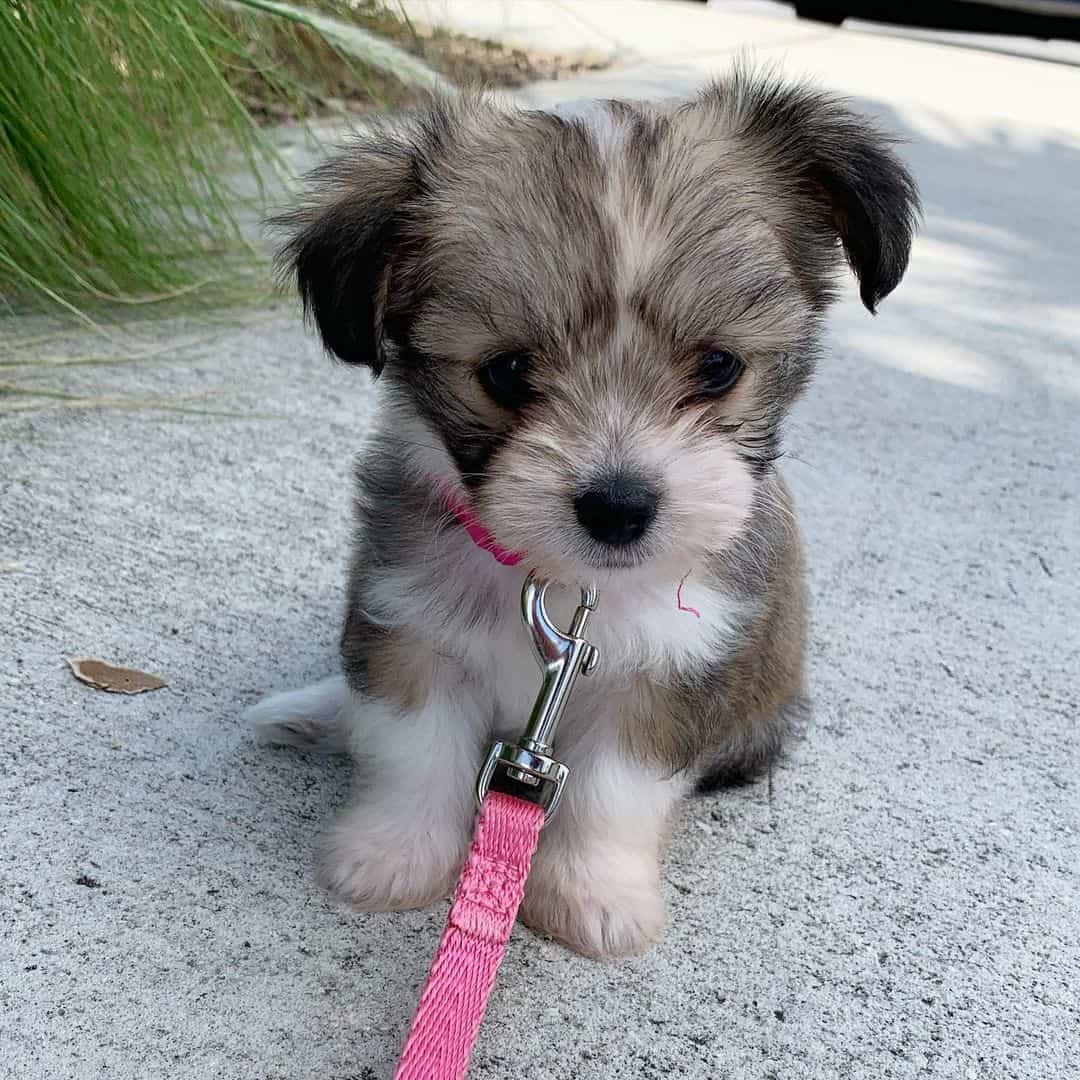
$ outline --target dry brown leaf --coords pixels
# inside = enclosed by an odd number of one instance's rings
[[[82,682],[104,691],[132,695],[165,687],[167,683],[159,676],[132,669],[111,665],[100,660],[87,657],[74,657],[67,660],[75,677]]]

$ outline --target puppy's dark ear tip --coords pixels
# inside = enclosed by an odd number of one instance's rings
[[[860,297],[863,304],[867,311],[872,315],[877,315],[880,302],[887,296],[891,289],[882,290],[871,285],[863,284],[860,289]]]
[[[858,276],[862,303],[871,314],[876,314],[881,303],[893,293],[902,281],[908,268],[914,223],[894,227],[893,236],[901,242],[899,250],[883,252],[876,261],[871,255],[868,260],[859,256],[859,250],[856,246],[849,249],[849,259]]]

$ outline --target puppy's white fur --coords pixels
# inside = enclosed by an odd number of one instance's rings
[[[345,677],[335,675],[309,687],[273,694],[244,712],[244,720],[250,724],[258,740],[268,745],[291,746],[305,750],[343,754],[348,748],[349,716],[352,704]]]

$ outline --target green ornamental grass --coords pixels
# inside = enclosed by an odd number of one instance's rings
[[[359,81],[369,72],[387,73],[408,84],[433,87],[439,80],[420,60],[371,34],[348,17],[359,5],[343,0],[326,0],[304,7],[267,0],[0,0],[0,296],[9,311],[44,302],[78,314],[98,304],[144,303],[207,287],[222,289],[243,276],[255,257],[241,226],[246,207],[263,208],[268,184],[281,168],[272,144],[252,119],[250,87],[301,114],[319,94],[319,62],[348,63]],[[242,176],[243,197],[233,180]]]

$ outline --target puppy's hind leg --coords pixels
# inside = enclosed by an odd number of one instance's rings
[[[305,688],[270,695],[245,711],[242,717],[253,729],[258,741],[265,745],[290,746],[309,751],[332,754],[347,752],[352,697],[344,676],[334,676]]]
[[[707,759],[697,778],[695,794],[709,794],[721,789],[751,784],[769,772],[775,762],[782,758],[786,744],[791,738],[801,736],[805,729],[811,710],[810,702],[803,694],[792,698],[777,708],[769,715],[748,726],[714,751]]]

